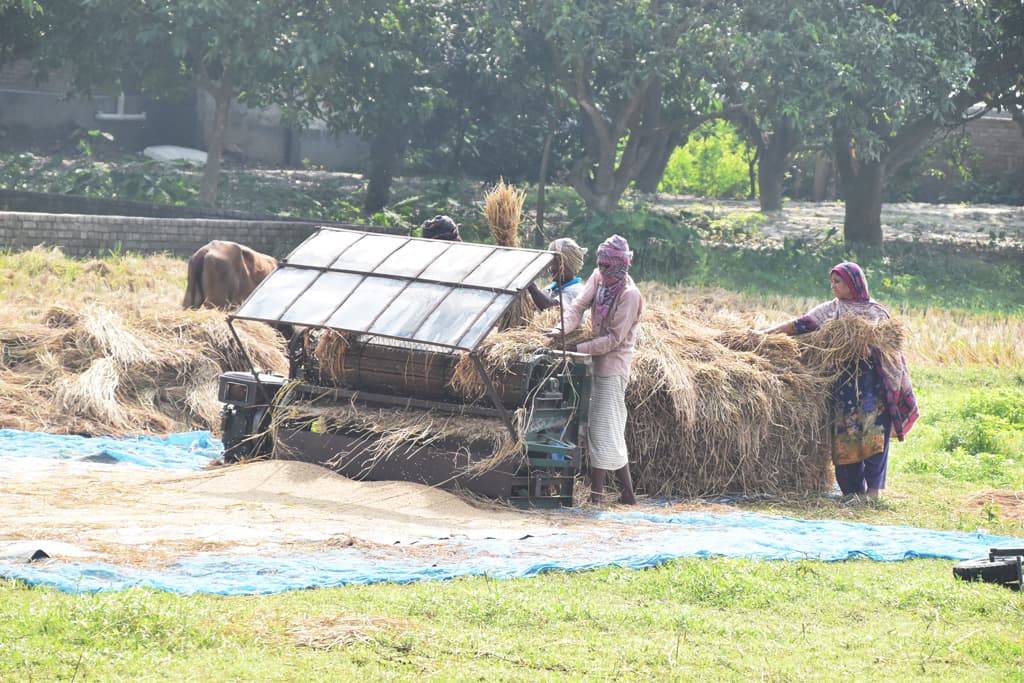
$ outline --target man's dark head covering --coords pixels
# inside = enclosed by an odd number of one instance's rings
[[[461,241],[461,237],[459,233],[459,227],[448,215],[438,215],[422,223],[422,234],[424,238],[453,241]]]

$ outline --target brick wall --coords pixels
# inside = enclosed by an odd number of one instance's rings
[[[349,224],[258,220],[199,219],[18,212],[0,211],[0,247],[20,251],[39,245],[59,246],[67,256],[82,257],[102,255],[112,250],[139,253],[169,253],[186,257],[213,238],[235,241],[280,258],[285,256],[322,225],[396,234],[407,234],[398,228]]]
[[[981,168],[986,174],[997,177],[1007,177],[1024,171],[1024,133],[1019,124],[1007,115],[985,116],[973,121],[965,127],[971,142],[971,150],[980,157]]]
[[[285,220],[295,223],[303,222],[320,223],[316,220],[284,218],[213,207],[183,206],[93,197],[4,189],[0,187],[0,211],[47,213],[64,213],[90,215],[108,215],[171,218],[194,218],[273,221]]]

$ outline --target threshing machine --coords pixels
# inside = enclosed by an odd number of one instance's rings
[[[220,377],[219,398],[224,404],[222,425],[226,461],[266,456],[319,463],[353,479],[402,480],[467,490],[484,496],[532,506],[570,504],[586,443],[591,368],[589,355],[530,349],[489,369],[481,356],[481,344],[528,284],[545,271],[556,255],[551,252],[324,228],[300,244],[227,320],[240,346],[236,320],[250,320],[297,328],[289,344],[289,377],[267,374],[254,367],[248,372],[227,372]]]

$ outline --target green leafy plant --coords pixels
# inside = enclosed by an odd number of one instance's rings
[[[704,197],[727,198],[743,198],[749,193],[749,162],[753,153],[728,121],[719,120],[706,123],[693,133],[685,145],[676,149],[668,162],[659,190],[677,194],[685,193]]]

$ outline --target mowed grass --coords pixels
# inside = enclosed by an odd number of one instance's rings
[[[482,578],[403,585],[383,584],[250,597],[184,596],[144,590],[92,595],[72,595],[0,580],[0,680],[154,681],[529,680],[755,680],[786,681],[853,680],[1024,680],[1024,596],[999,586],[956,582],[950,560],[920,560],[892,563],[759,562],[735,559],[681,559],[644,571],[615,568],[510,581]],[[906,442],[893,445],[888,495],[881,504],[845,504],[828,497],[752,501],[737,507],[794,516],[991,533],[1024,538],[1024,419],[1024,360],[1020,347],[1021,318],[999,312],[907,307],[903,312],[911,331],[907,352],[924,416]],[[120,254],[79,262],[49,252],[1,255],[7,330],[55,305],[76,306],[96,303],[143,314],[157,307],[177,306],[185,270],[183,260]],[[786,293],[750,294],[694,287],[657,291],[664,302],[699,301],[757,322],[784,320],[803,312],[814,299]],[[972,339],[1000,339],[996,351],[976,351]]]
[[[498,582],[482,578],[435,583],[359,586],[254,597],[179,596],[147,591],[75,596],[7,584],[0,591],[0,676],[12,680],[159,681],[172,680],[291,681],[396,680],[465,681],[582,680],[834,681],[845,680],[1020,680],[1024,667],[1024,600],[998,585],[954,582],[948,562],[919,560],[887,564],[859,561],[837,563],[688,559],[641,571],[610,568],[575,574],[553,573],[532,579]]]

